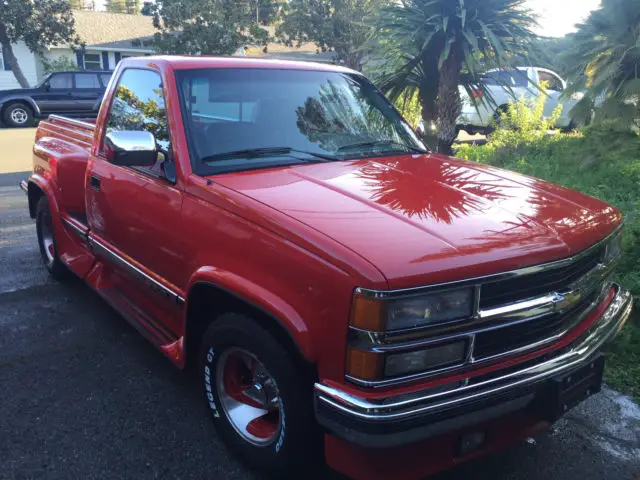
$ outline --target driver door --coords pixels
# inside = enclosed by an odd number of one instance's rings
[[[169,180],[164,176],[162,165],[171,148],[161,77],[156,71],[130,68],[123,71],[119,79],[107,119],[105,132],[129,130],[146,130],[154,134],[157,144],[164,152],[159,154],[156,164],[152,167],[134,167],[120,166],[110,163],[101,151],[92,157],[87,173],[87,214],[91,235],[110,250],[104,258],[126,278],[117,288],[133,303],[155,317],[175,307],[175,302],[171,303],[137,275],[135,268],[163,283],[184,287],[187,278],[185,252],[182,239],[181,212],[183,193],[175,184],[175,179]],[[131,265],[113,264],[113,253],[125,259]]]
[[[73,77],[71,73],[53,73],[37,92],[31,95],[38,106],[42,114],[46,115],[51,114],[59,114],[63,115],[72,112],[75,107],[75,99],[73,96]]]

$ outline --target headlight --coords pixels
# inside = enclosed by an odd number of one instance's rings
[[[386,326],[388,330],[405,329],[466,318],[472,316],[473,290],[469,289],[449,291],[411,298],[389,301],[388,305]]]
[[[603,262],[607,264],[615,260],[621,254],[622,246],[622,233],[623,232],[619,231],[609,240],[606,246]]]
[[[457,320],[471,318],[473,311],[473,288],[455,289],[416,296],[394,299],[379,299],[362,297],[356,294],[352,310],[351,325],[364,330],[378,331],[403,330]]]

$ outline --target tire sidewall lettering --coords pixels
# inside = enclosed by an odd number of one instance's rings
[[[213,361],[215,356],[214,353],[213,348],[210,348],[206,356],[206,362],[204,366],[204,381],[207,403],[212,412],[213,416],[216,418],[220,418],[220,414],[213,395],[214,389],[211,382],[211,373],[213,369]]]
[[[282,448],[285,439],[286,421],[285,407],[281,396],[280,400],[281,404],[281,420],[280,433],[278,439],[275,444],[275,453],[279,453]]]

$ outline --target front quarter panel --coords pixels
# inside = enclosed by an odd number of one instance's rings
[[[188,247],[193,252],[191,269],[194,273],[189,280],[187,292],[198,282],[206,282],[225,290],[266,313],[286,329],[302,354],[309,362],[318,364],[320,378],[338,380],[343,379],[347,326],[352,293],[355,286],[353,278],[346,272],[288,240],[220,207],[191,196],[186,196],[182,210]]]

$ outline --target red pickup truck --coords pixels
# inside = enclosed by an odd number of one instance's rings
[[[610,281],[621,246],[621,213],[598,200],[558,186],[491,167],[431,153],[382,94],[360,74],[337,66],[238,58],[156,57],[124,59],[113,75],[95,124],[52,116],[37,128],[33,174],[23,183],[45,266],[56,279],[72,273],[83,279],[179,368],[194,367],[219,436],[257,469],[281,475],[308,469],[323,457],[332,468],[355,478],[418,478],[516,442],[550,425],[563,413],[602,387],[603,348],[629,317],[632,301],[629,292]]]

